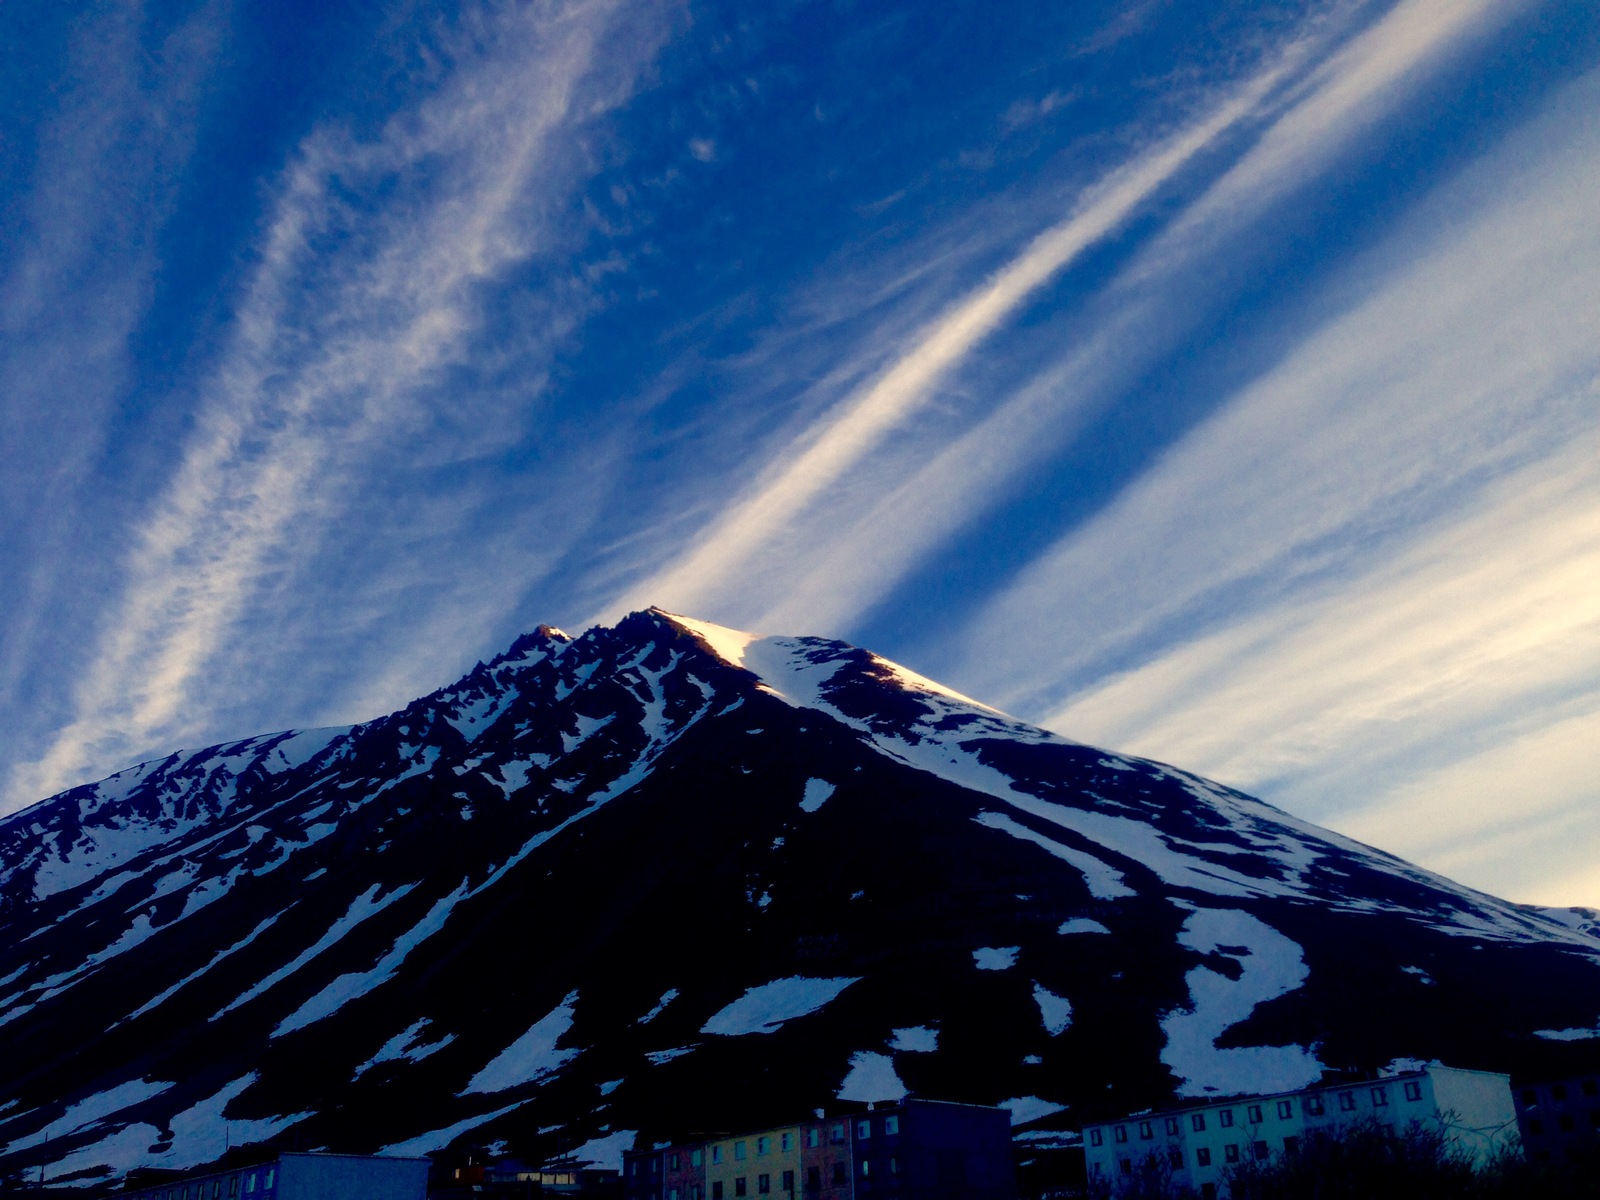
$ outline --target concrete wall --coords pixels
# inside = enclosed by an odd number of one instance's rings
[[[1432,1066],[1426,1070],[1435,1104],[1445,1131],[1452,1144],[1471,1154],[1479,1165],[1516,1142],[1518,1137],[1517,1115],[1508,1075]]]

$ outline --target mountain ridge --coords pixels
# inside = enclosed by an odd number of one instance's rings
[[[151,761],[0,818],[0,1169],[44,1164],[53,1178],[108,1179],[140,1165],[196,1166],[236,1143],[283,1137],[345,1149],[435,1150],[465,1138],[613,1156],[631,1133],[798,1107],[895,1087],[1010,1105],[1019,1120],[1068,1119],[1256,1082],[1265,1090],[1341,1065],[1431,1054],[1524,1070],[1596,1049],[1582,1033],[1600,1012],[1600,939],[1582,910],[1544,912],[1480,894],[1177,768],[1094,749],[1027,725],[860,648],[820,638],[760,637],[649,609],[575,637],[544,625],[449,686],[362,725],[275,733]]]

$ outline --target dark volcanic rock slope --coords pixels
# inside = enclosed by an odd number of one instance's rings
[[[453,686],[362,727],[278,734],[152,762],[0,820],[0,1175],[43,1164],[48,1178],[89,1180],[143,1165],[190,1166],[247,1142],[421,1153],[465,1140],[607,1157],[633,1137],[748,1124],[836,1101],[913,1093],[1011,1105],[1018,1120],[1082,1118],[1190,1095],[1299,1086],[1330,1066],[1378,1066],[1408,1056],[1489,1068],[1537,1067],[1600,1045],[1574,1036],[1600,1014],[1600,940],[1572,913],[1558,919],[1465,889],[1182,771],[1081,746],[1009,719],[856,648],[820,639],[753,638],[651,610],[576,638],[544,628]]]

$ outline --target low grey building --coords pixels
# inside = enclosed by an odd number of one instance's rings
[[[430,1159],[322,1153],[282,1152],[273,1158],[247,1166],[199,1173],[127,1190],[118,1200],[425,1200]]]

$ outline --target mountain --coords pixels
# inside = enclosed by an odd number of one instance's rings
[[[1478,893],[1181,770],[1092,748],[1021,723],[863,650],[833,640],[750,636],[651,609],[575,638],[545,626],[449,687],[366,725],[275,734],[151,761],[0,820],[0,1173],[87,1183],[143,1166],[190,1167],[247,1143],[420,1153],[467,1142],[607,1159],[633,1138],[753,1125],[830,1104],[913,1093],[1011,1106],[1017,1123],[1065,1124],[1190,1096],[1300,1086],[1330,1068],[1375,1068],[1404,1057],[1530,1072],[1600,1057],[1600,945],[1594,912],[1525,908]]]

